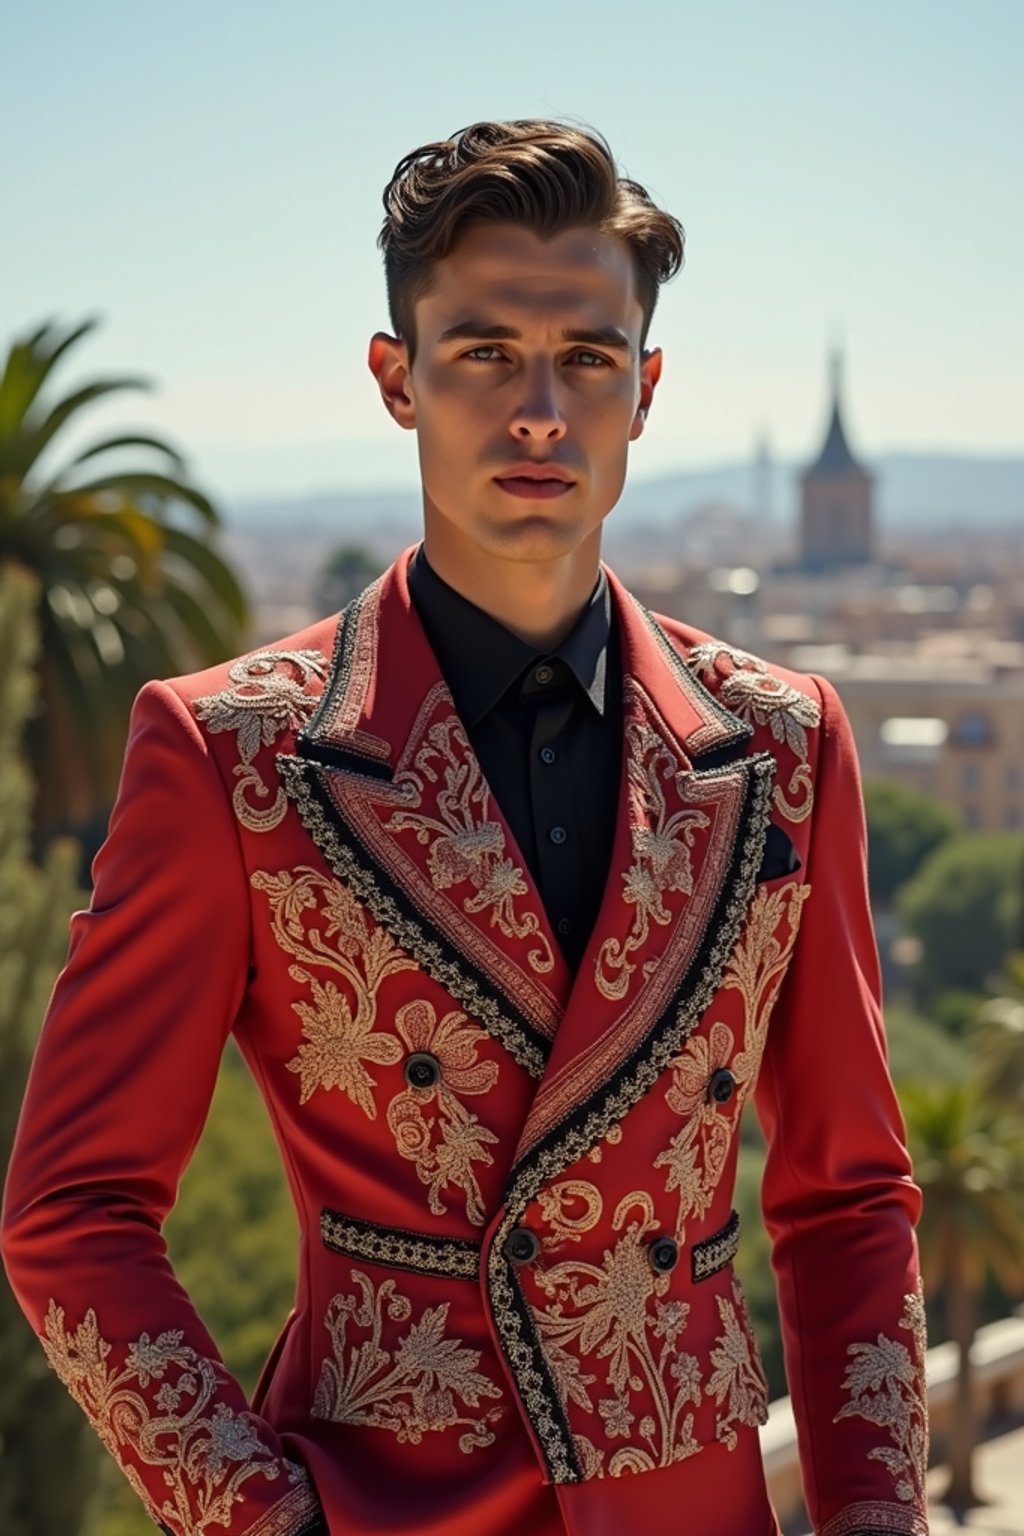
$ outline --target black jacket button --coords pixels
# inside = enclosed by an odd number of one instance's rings
[[[714,1072],[710,1079],[708,1087],[708,1098],[720,1104],[724,1104],[730,1100],[735,1090],[736,1080],[733,1073],[727,1068],[720,1068]]]
[[[406,1059],[404,1066],[406,1080],[413,1088],[426,1089],[434,1087],[441,1079],[441,1068],[436,1056],[427,1052],[417,1052],[409,1055]]]
[[[510,1231],[504,1243],[504,1254],[513,1264],[523,1265],[534,1260],[540,1252],[540,1242],[535,1233],[527,1227],[517,1226]]]
[[[676,1266],[679,1256],[678,1244],[671,1236],[661,1236],[654,1239],[651,1243],[648,1250],[649,1261],[655,1272],[664,1273],[670,1272]]]

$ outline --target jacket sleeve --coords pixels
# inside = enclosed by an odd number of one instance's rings
[[[792,959],[771,1022],[754,1102],[768,1146],[761,1205],[771,1240],[787,1375],[794,1410],[807,1509],[817,1536],[876,1536],[877,1532],[927,1536],[925,1477],[928,1444],[924,1317],[915,1229],[922,1205],[906,1146],[903,1119],[890,1076],[881,1005],[881,979],[867,888],[865,816],[855,746],[846,713],[832,684],[814,676],[823,703],[807,878],[810,886]]]
[[[93,864],[94,887],[89,908],[72,914],[67,962],[55,983],[35,1054],[6,1180],[2,1232],[3,1254],[11,1284],[50,1361],[161,1529],[176,1536],[216,1531],[231,1536],[303,1536],[322,1529],[320,1506],[303,1468],[289,1460],[274,1430],[252,1411],[169,1263],[161,1228],[206,1118],[222,1052],[246,987],[250,946],[248,893],[228,797],[199,727],[173,687],[155,681],[142,688],[134,702],[120,786],[107,837]]]

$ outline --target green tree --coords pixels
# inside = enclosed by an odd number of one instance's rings
[[[34,819],[38,833],[83,827],[108,809],[116,794],[131,699],[145,680],[210,665],[243,649],[249,621],[248,603],[233,573],[216,552],[210,537],[221,521],[211,501],[184,478],[181,455],[160,438],[136,433],[105,437],[56,467],[52,456],[89,405],[116,390],[150,388],[149,380],[133,377],[99,378],[44,403],[44,386],[69,349],[99,322],[90,318],[62,337],[52,319],[11,343],[0,379],[0,563],[23,566],[39,576],[41,641],[39,707],[27,727],[26,746],[36,788]],[[146,449],[159,457],[154,465],[96,469],[94,460],[130,448]]]
[[[313,606],[318,616],[333,613],[345,606],[383,571],[383,562],[371,551],[360,545],[345,544],[333,551],[322,567],[315,580],[313,592]]]
[[[979,1069],[987,1090],[991,1095],[1003,1098],[1020,1109],[1024,1104],[1024,951],[1017,951],[1008,956],[1005,975],[998,980],[994,995],[981,1004],[970,1032],[979,1054]]]
[[[31,780],[21,757],[22,732],[35,695],[33,667],[38,648],[38,583],[26,572],[0,569],[0,1167],[7,1167],[35,1038],[56,975],[66,957],[68,918],[85,897],[74,885],[79,849],[69,840],[53,840],[40,867],[29,858]],[[38,1536],[42,1531],[77,1536],[95,1465],[92,1432],[77,1405],[48,1368],[41,1346],[0,1272],[0,1530],[7,1536]]]
[[[915,980],[925,998],[946,989],[983,991],[992,976],[999,971],[1020,933],[1024,879],[1024,835],[962,833],[946,841],[931,854],[915,877],[900,890],[897,904],[906,927],[923,946]]]
[[[925,1290],[941,1292],[948,1335],[958,1347],[958,1370],[948,1450],[949,1479],[942,1497],[953,1509],[966,1509],[979,1502],[974,1484],[973,1457],[977,1435],[970,1350],[977,1328],[980,1301],[987,1276],[992,1273],[1011,1294],[1024,1289],[1024,1134],[1019,1119],[986,1096],[977,1081],[934,1085],[906,1085],[900,1094],[916,1176],[924,1195],[923,1213],[917,1230]]]
[[[892,780],[869,780],[864,785],[869,857],[869,885],[872,896],[880,902],[891,902],[899,888],[911,878],[929,855],[960,829],[959,819],[952,809],[934,797]]]
[[[897,1085],[906,1082],[959,1082],[970,1076],[972,1061],[966,1043],[940,1028],[929,1018],[900,1003],[892,1002],[885,1006],[885,1022],[890,1072]]]

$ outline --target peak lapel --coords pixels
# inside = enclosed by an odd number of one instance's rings
[[[327,685],[308,728],[296,739],[296,753],[277,758],[285,784],[305,825],[330,865],[419,964],[504,1044],[525,1069],[540,1077],[569,992],[570,979],[532,878],[488,786],[410,598],[406,575],[411,551],[407,551],[347,609],[341,621]]]
[[[713,994],[752,897],[765,843],[775,765],[771,753],[745,753],[752,728],[725,709],[687,668],[663,632],[608,571],[622,640],[624,741],[616,831],[603,903],[520,1142],[512,1175],[512,1203],[520,1210],[543,1178],[587,1151],[644,1093],[696,1023]]]

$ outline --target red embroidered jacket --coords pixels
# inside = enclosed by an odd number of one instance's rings
[[[603,905],[579,974],[571,979],[527,868],[489,791],[407,594],[408,551],[346,611],[232,663],[142,688],[136,700],[118,800],[41,1034],[6,1186],[2,1248],[12,1283],[50,1359],[163,1530],[177,1536],[360,1536],[619,1535],[638,1519],[718,1536],[766,1536],[778,1528],[765,1491],[757,1428],[766,1419],[766,1382],[732,1262],[739,1234],[732,1203],[740,1112],[752,1097],[769,1143],[763,1190],[807,1500],[819,1536],[926,1532],[924,1328],[914,1229],[920,1208],[887,1065],[865,871],[863,812],[850,728],[834,690],[641,609],[609,571],[624,660],[624,736],[619,810]],[[160,1229],[203,1123],[228,1032],[233,1031],[261,1089],[279,1141],[302,1227],[296,1301],[250,1405],[170,1267]]]

